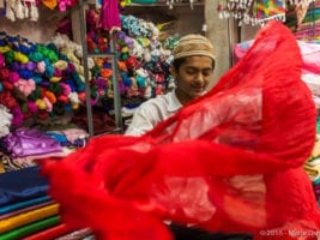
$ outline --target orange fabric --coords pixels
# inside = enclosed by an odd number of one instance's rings
[[[310,181],[303,169],[303,164],[310,154],[314,145],[316,126],[316,112],[310,91],[301,80],[301,71],[302,59],[296,40],[289,30],[281,22],[271,21],[257,34],[254,44],[238,64],[223,76],[218,83],[209,93],[186,106],[169,119],[159,124],[155,129],[141,137],[133,137],[116,135],[102,136],[91,139],[88,146],[70,155],[61,161],[45,160],[41,171],[50,178],[50,193],[61,205],[63,218],[67,222],[83,228],[83,219],[103,239],[114,240],[154,239],[169,240],[171,236],[163,221],[168,220],[184,224],[192,224],[209,231],[240,232],[253,233],[256,239],[315,239],[315,235],[293,234],[303,230],[320,230],[320,215]],[[270,234],[262,235],[260,230],[268,230]]]
[[[42,4],[48,8],[52,10],[56,8],[58,4],[58,1],[56,0],[41,0]]]

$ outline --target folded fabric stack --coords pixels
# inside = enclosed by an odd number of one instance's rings
[[[27,240],[72,239],[69,237],[73,235],[73,239],[84,239],[87,235],[92,237],[90,229],[75,230],[69,227],[61,221],[59,214],[59,205],[47,195],[48,187],[48,180],[40,174],[38,167],[30,167],[16,171],[15,171],[0,175],[0,240],[6,240],[23,239]]]
[[[0,157],[4,171],[7,172],[13,171],[38,165],[38,162],[49,157],[54,157],[58,158],[64,157],[76,149],[85,145],[85,142],[88,135],[84,130],[75,128],[50,130],[49,128],[45,131],[35,128],[20,128],[13,131],[4,137],[0,138],[0,149],[3,153]]]
[[[48,185],[47,180],[39,175],[37,167],[23,169],[18,172],[12,172],[0,175],[0,226],[1,224],[0,233],[0,240],[15,239],[20,239],[25,236],[34,233],[38,231],[58,225],[60,221],[58,214],[59,206],[47,195]]]

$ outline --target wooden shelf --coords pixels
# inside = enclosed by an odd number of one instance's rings
[[[131,3],[127,5],[126,4],[125,8],[128,7],[168,7],[169,9],[169,4],[163,3],[151,3],[149,4]],[[171,4],[174,7],[189,7],[192,5],[188,2],[178,3],[179,2]],[[194,0],[193,5],[194,6],[204,6],[204,0]],[[84,0],[85,4],[93,5],[97,3],[96,2],[95,0]]]
[[[146,4],[131,3],[131,4],[125,6],[128,7],[168,7],[169,9],[169,5],[164,3],[160,3]],[[172,6],[175,7],[191,7],[191,4],[189,3],[173,3]],[[200,1],[201,2],[195,2],[194,1],[193,6],[204,6],[204,2]]]

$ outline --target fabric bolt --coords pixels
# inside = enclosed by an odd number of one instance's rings
[[[61,152],[54,153],[50,153],[37,155],[31,155],[23,157],[12,157],[10,158],[13,164],[20,168],[24,168],[26,167],[33,166],[37,165],[37,161],[41,161],[41,159],[44,159],[52,157],[62,157],[60,158],[67,156],[68,152],[64,149],[63,148]]]
[[[45,218],[53,216],[58,214],[59,209],[59,205],[57,204],[51,204],[47,206],[46,206],[17,215],[0,221],[0,226],[1,226],[0,230],[0,234],[14,229],[18,227],[20,227]]]
[[[79,150],[60,161],[49,160],[42,163],[42,173],[50,179],[50,195],[61,204],[61,214],[66,223],[79,227],[90,227],[98,238],[112,240],[171,240],[172,236],[164,221],[169,220],[180,225],[190,225],[209,232],[237,233],[246,233],[254,235],[255,240],[267,239],[272,240],[279,239],[279,236],[263,236],[258,232],[265,230],[282,232],[281,240],[302,239],[298,236],[289,236],[290,231],[320,231],[320,213],[311,183],[303,168],[304,163],[311,154],[316,136],[316,111],[310,90],[301,79],[302,67],[302,58],[299,46],[292,32],[278,21],[269,21],[258,33],[253,44],[247,53],[233,68],[229,70],[207,94],[191,102],[166,120],[160,123],[152,130],[140,137],[117,135],[105,135],[91,139],[87,147]],[[308,236],[309,240],[315,240],[316,236]]]
[[[59,131],[60,133],[65,135],[69,142],[74,143],[77,139],[81,138],[85,138],[89,136],[87,132],[85,130],[77,128],[72,128],[74,129],[69,128],[71,129],[66,129],[62,131]]]
[[[57,238],[66,234],[69,232],[73,231],[73,229],[65,224],[64,223],[60,223],[60,224],[43,230],[39,232],[37,232],[31,235],[25,237],[21,240],[48,240]]]
[[[60,216],[51,216],[53,217],[46,218],[36,222],[24,226],[20,228],[17,228],[3,234],[0,234],[0,240],[12,240],[17,239],[15,240],[21,239],[25,236],[41,231],[41,230],[49,228],[59,224],[60,222]]]
[[[7,205],[41,197],[47,196],[48,184],[48,179],[45,177],[39,174],[39,167],[32,167],[28,168],[22,169],[18,171],[10,172],[4,174],[0,174],[0,206],[7,206]]]
[[[8,219],[8,218],[25,213],[29,212],[36,209],[49,205],[53,204],[55,202],[53,201],[50,201],[46,202],[37,204],[27,207],[18,210],[7,212],[9,213],[1,214],[0,215],[0,220]]]
[[[32,199],[27,200],[14,203],[10,203],[6,205],[0,206],[0,215],[12,212],[18,210],[26,208],[35,206],[39,204],[45,204],[51,202],[52,200],[50,196],[46,195],[46,196],[37,197]]]
[[[13,160],[9,155],[3,154],[1,157],[1,161],[6,172],[16,171],[25,168],[34,167],[37,165],[34,161],[33,159],[30,161],[24,161],[23,163],[14,161]]]

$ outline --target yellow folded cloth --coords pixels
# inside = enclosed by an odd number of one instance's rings
[[[0,221],[0,234],[11,230],[31,223],[52,216],[57,215],[59,210],[59,204],[55,203],[44,207],[20,214]]]

